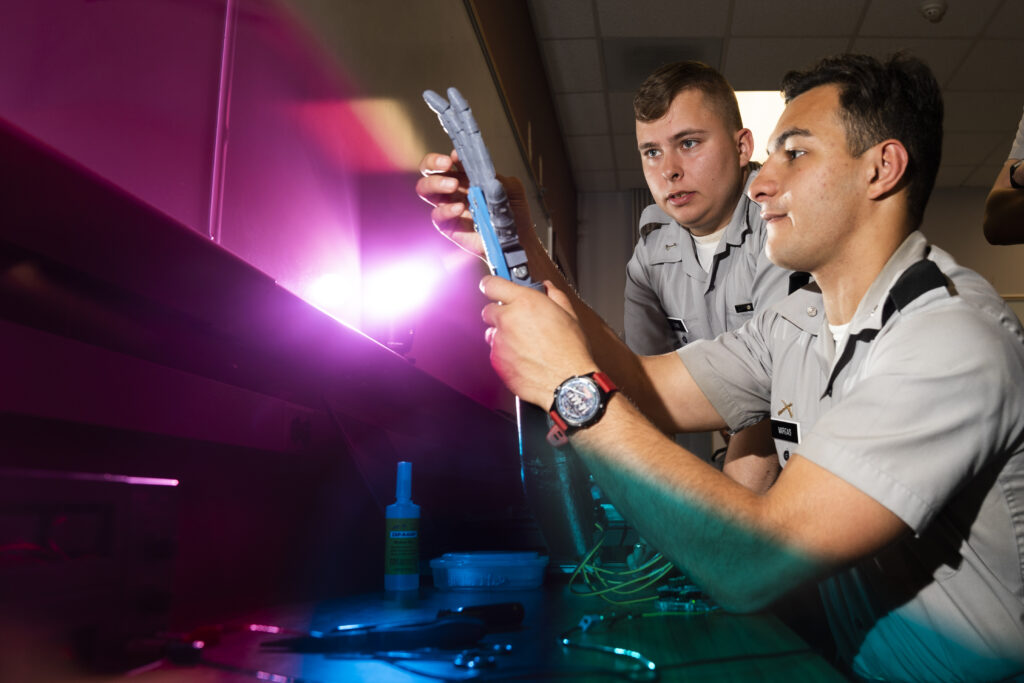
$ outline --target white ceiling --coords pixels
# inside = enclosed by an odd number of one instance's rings
[[[681,59],[700,59],[721,70],[736,90],[776,90],[784,72],[806,66],[823,55],[851,51],[883,56],[905,48],[930,64],[944,90],[946,108],[943,159],[937,185],[988,187],[1006,158],[1024,105],[1024,0],[946,0],[948,8],[941,22],[932,24],[921,13],[920,6],[934,0],[620,0],[528,0],[578,188],[585,193],[645,187],[635,143],[631,93],[658,64]]]

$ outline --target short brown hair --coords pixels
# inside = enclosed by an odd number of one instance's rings
[[[634,113],[637,121],[648,122],[659,119],[665,115],[677,95],[685,90],[694,89],[701,91],[718,115],[731,130],[739,130],[743,127],[738,105],[734,91],[724,76],[715,69],[699,61],[681,61],[662,66],[649,75],[637,90],[634,99]]]

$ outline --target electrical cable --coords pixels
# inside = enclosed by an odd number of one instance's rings
[[[594,524],[600,533],[598,540],[577,565],[571,575],[568,583],[571,593],[578,595],[591,595],[600,597],[611,604],[620,605],[632,604],[654,600],[658,597],[657,594],[621,600],[609,596],[631,596],[652,588],[675,569],[671,563],[664,561],[661,553],[656,553],[641,566],[631,569],[615,571],[595,565],[592,560],[604,544],[606,532],[602,524]],[[581,590],[576,587],[577,578],[581,577],[589,590]]]

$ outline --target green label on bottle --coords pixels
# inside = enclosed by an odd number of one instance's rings
[[[385,574],[397,575],[404,574],[418,574],[419,568],[418,535],[419,519],[410,519],[392,518],[386,520]]]

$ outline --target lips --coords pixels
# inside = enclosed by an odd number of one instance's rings
[[[782,213],[770,211],[762,211],[760,215],[762,219],[766,223],[770,223],[776,220],[787,217],[788,213]]]
[[[673,206],[682,206],[690,202],[695,194],[694,192],[678,192],[668,195],[666,199],[668,203]]]

